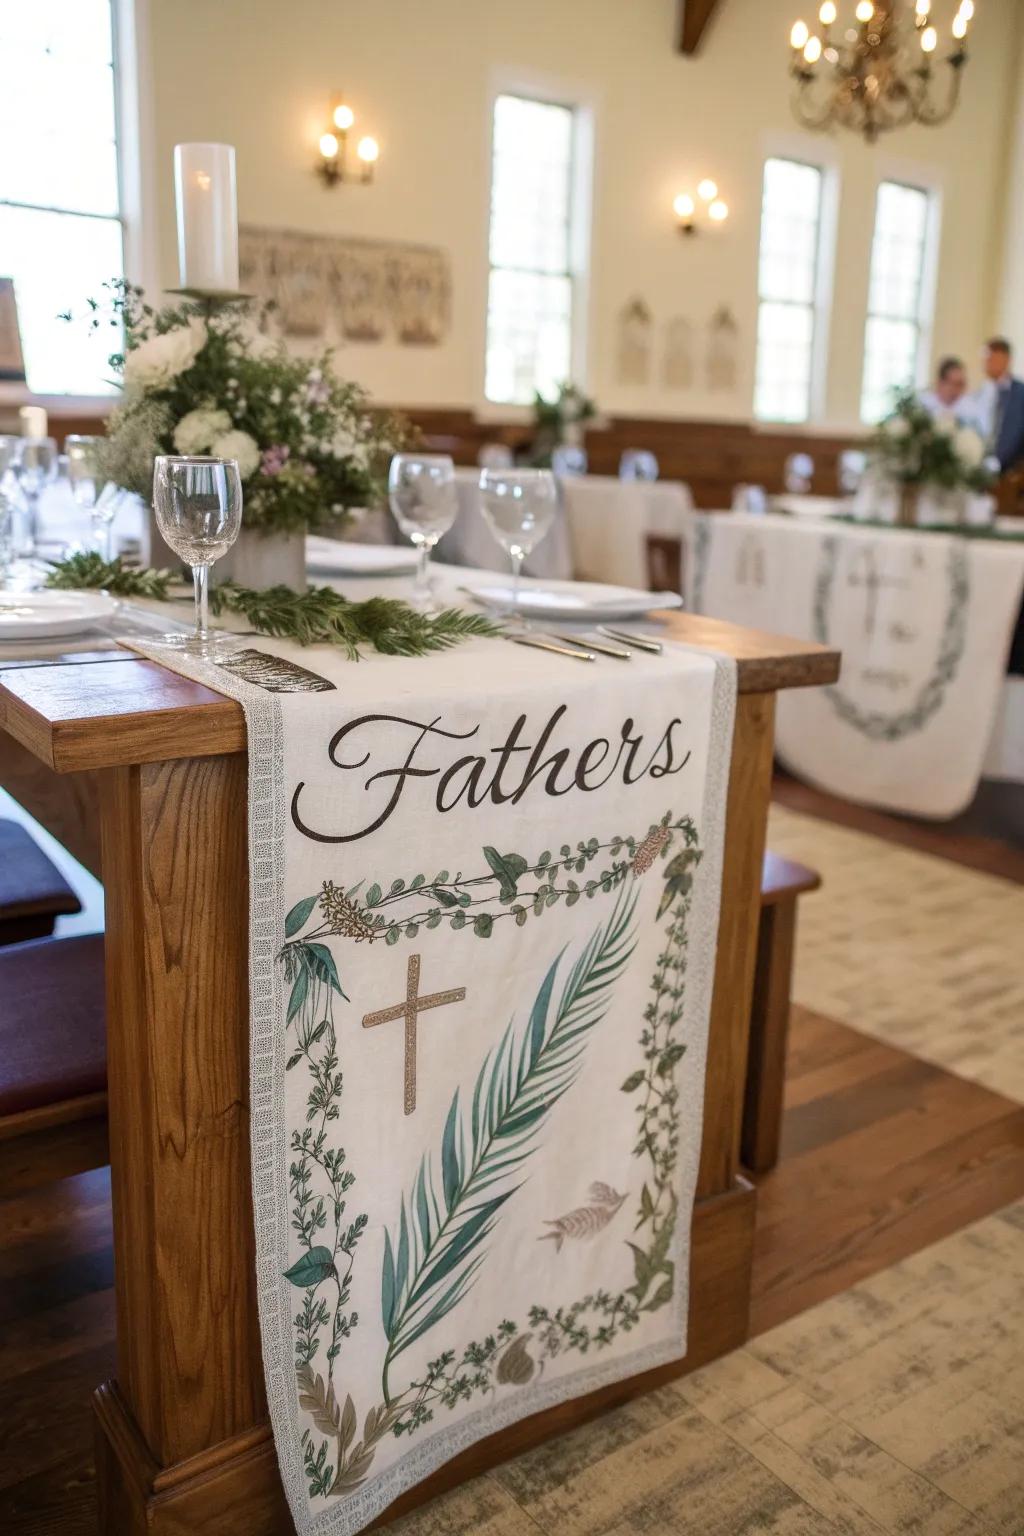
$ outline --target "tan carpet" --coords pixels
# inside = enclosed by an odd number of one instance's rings
[[[794,995],[798,1002],[1020,1102],[1024,1102],[1024,886],[778,806],[772,806],[768,840],[773,849],[817,868],[824,878],[821,891],[801,899]]]
[[[515,1460],[392,1527],[396,1536],[710,1536],[829,1536],[1024,1536],[1024,1202],[941,1242],[771,1332],[700,1372]]]

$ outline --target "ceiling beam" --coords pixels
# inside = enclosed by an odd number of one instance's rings
[[[679,50],[685,54],[691,55],[697,52],[706,29],[713,13],[722,0],[680,0],[679,35]]]

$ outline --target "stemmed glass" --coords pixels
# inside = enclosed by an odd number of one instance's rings
[[[164,635],[162,643],[201,656],[210,656],[235,644],[230,636],[211,636],[208,627],[208,583],[210,566],[231,548],[239,535],[242,513],[242,488],[237,461],[207,457],[158,456],[155,461],[153,497],[157,525],[166,544],[192,569],[195,597],[195,634]]]
[[[432,551],[442,535],[452,527],[458,509],[453,460],[449,456],[400,453],[392,458],[389,473],[389,503],[399,528],[409,537],[417,550],[418,558],[416,578],[412,598],[413,606],[430,613],[434,606],[429,577],[429,565]]]
[[[96,452],[99,439],[95,436],[68,434],[65,440],[65,450],[67,461],[67,473],[73,497],[77,505],[89,512],[92,524],[94,542],[107,563],[112,559],[112,524],[117,508],[117,498],[111,494],[100,496],[97,475]]]
[[[521,567],[525,558],[546,535],[554,520],[558,502],[556,477],[548,469],[483,469],[479,482],[483,514],[496,540],[510,556],[512,569],[511,613],[518,612]]]
[[[22,438],[17,447],[12,468],[27,506],[27,532],[22,552],[29,559],[37,554],[39,502],[44,489],[56,479],[58,463],[57,444],[52,437],[39,438]]]

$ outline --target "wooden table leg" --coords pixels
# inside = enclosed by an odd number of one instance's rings
[[[744,1166],[757,1173],[768,1172],[778,1161],[783,1106],[797,903],[796,896],[766,908],[762,911],[751,1018],[750,1057],[743,1122],[742,1157]]]
[[[247,762],[242,754],[111,769],[100,775],[103,865],[106,883],[109,1096],[118,1333],[118,1380],[96,1393],[101,1530],[115,1536],[184,1531],[265,1536],[288,1529],[279,1484],[266,1477],[266,1524],[236,1492],[255,1449],[272,1468],[257,1321],[248,1129],[248,876],[246,834]],[[245,1524],[234,1524],[234,1504]]]

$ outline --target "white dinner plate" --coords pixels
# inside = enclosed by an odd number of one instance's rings
[[[414,572],[416,567],[416,552],[407,546],[383,545],[332,540],[321,536],[309,535],[306,540],[306,569],[313,574],[362,576],[385,575],[400,575]]]
[[[668,592],[653,593],[635,589],[582,582],[559,582],[523,581],[515,611],[529,618],[587,622],[605,622],[641,616],[653,610],[679,608],[684,604],[680,594]],[[465,590],[486,606],[498,610],[508,610],[512,604],[512,588],[509,583],[489,582],[465,586]]]
[[[82,633],[109,619],[117,608],[117,600],[108,594],[100,592],[46,590],[33,592],[0,592],[0,641],[19,639],[41,639]]]

